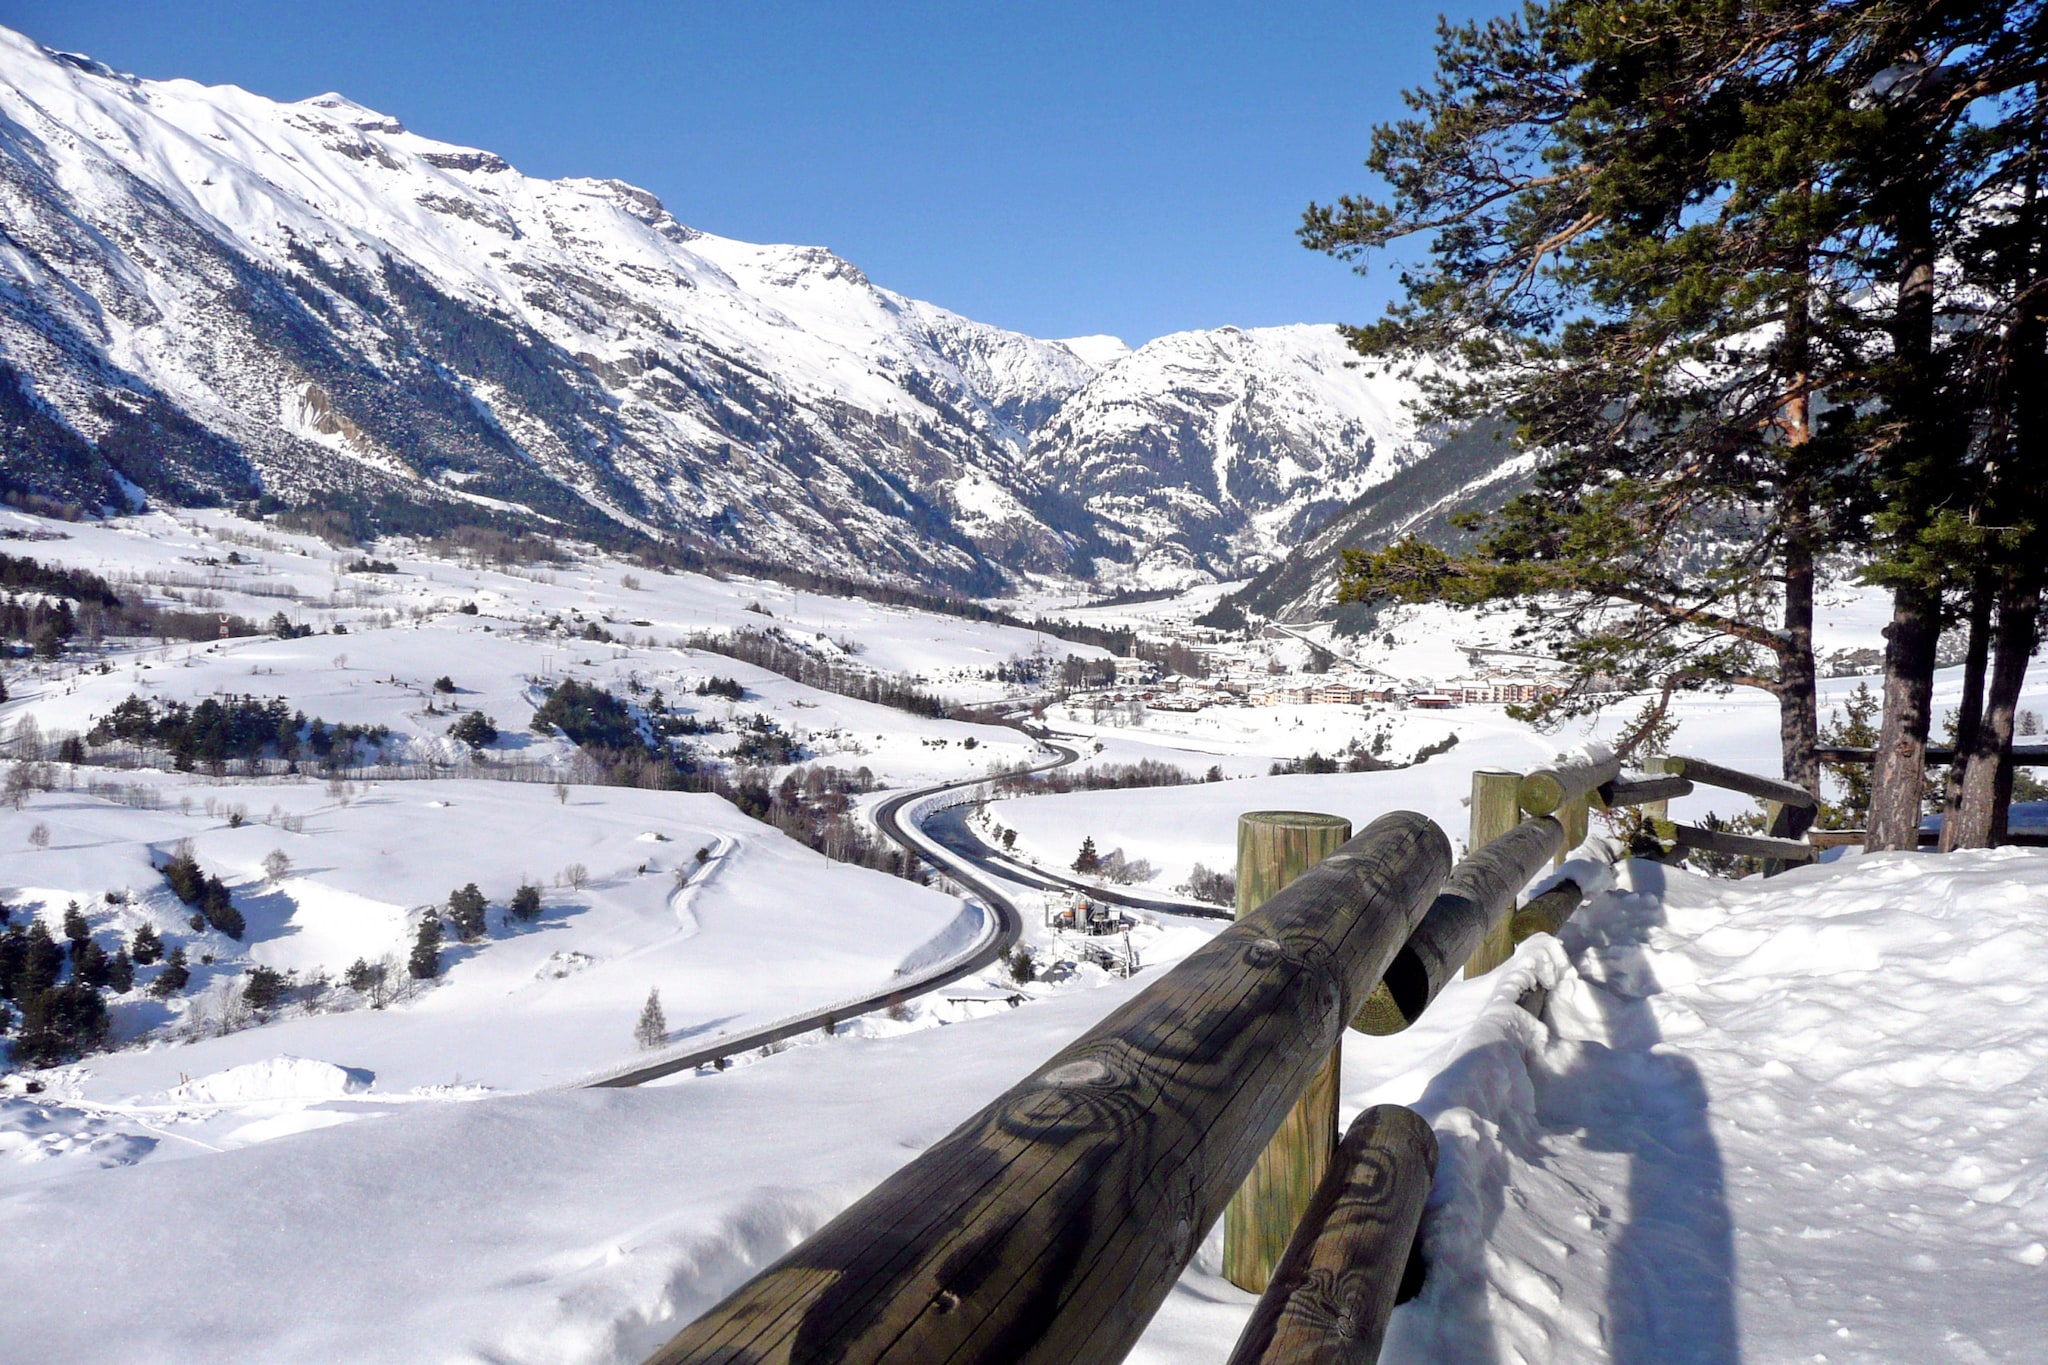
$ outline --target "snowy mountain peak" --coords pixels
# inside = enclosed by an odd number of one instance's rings
[[[11,237],[0,271],[0,408],[8,424],[0,484],[91,506],[124,504],[132,489],[174,503],[264,497],[374,524],[423,524],[509,514],[597,534],[658,533],[709,554],[794,560],[834,572],[996,591],[1022,571],[1065,571],[1080,556],[1223,574],[1267,556],[1320,508],[1407,456],[1397,391],[1345,369],[1330,327],[1181,333],[1132,350],[1112,336],[1040,341],[880,288],[855,264],[821,246],[748,244],[686,227],[654,193],[615,179],[526,177],[492,152],[433,140],[336,92],[282,104],[235,87],[137,79],[0,30],[0,225]]]

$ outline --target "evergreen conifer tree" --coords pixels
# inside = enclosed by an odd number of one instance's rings
[[[162,939],[152,925],[144,924],[134,932],[131,957],[135,964],[144,966],[153,964],[161,958],[163,951]]]
[[[1101,859],[1091,836],[1084,836],[1084,840],[1072,865],[1072,870],[1083,875],[1089,875],[1098,872],[1101,866]]]
[[[423,980],[437,978],[440,972],[439,954],[442,933],[439,915],[430,908],[423,917],[408,962],[409,973],[415,979]]]
[[[111,961],[102,948],[90,939],[74,941],[71,962],[72,979],[95,988],[106,986],[110,982],[111,970]]]
[[[64,935],[74,946],[90,939],[89,925],[77,901],[68,902],[62,921]]]
[[[127,948],[121,945],[109,962],[107,985],[117,993],[125,993],[132,989],[134,984],[134,965]]]
[[[667,1027],[657,988],[652,988],[635,1025],[634,1038],[638,1046],[645,1051],[659,1047],[666,1041]]]
[[[231,892],[217,875],[205,878],[200,901],[200,909],[208,925],[238,942],[246,931],[245,919],[233,904]]]
[[[510,900],[510,912],[514,918],[523,922],[529,922],[539,917],[542,912],[542,900],[540,888],[534,884],[522,882]]]
[[[486,899],[473,881],[452,893],[448,900],[449,918],[458,936],[466,943],[481,937],[486,932]]]
[[[187,962],[186,950],[181,946],[172,949],[150,986],[151,993],[159,997],[167,997],[182,991],[189,982],[191,975]]]

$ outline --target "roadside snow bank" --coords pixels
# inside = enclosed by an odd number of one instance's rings
[[[372,1072],[317,1060],[280,1055],[272,1059],[232,1067],[178,1085],[168,1093],[171,1100],[198,1103],[228,1104],[282,1100],[317,1101],[359,1094],[369,1090],[375,1079]]]
[[[898,977],[917,975],[970,952],[986,939],[992,930],[992,915],[976,900],[962,900],[959,911],[942,931],[911,952],[895,969]]]

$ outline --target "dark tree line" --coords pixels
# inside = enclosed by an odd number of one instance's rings
[[[353,764],[359,743],[379,747],[391,738],[388,726],[329,723],[292,709],[284,699],[232,695],[191,704],[175,701],[161,703],[133,694],[104,716],[97,718],[86,734],[86,742],[94,747],[123,742],[168,753],[177,769],[188,772],[201,765],[218,774],[230,762],[274,758],[294,762],[310,761],[335,770]]]
[[[2048,546],[2048,416],[2041,382],[2048,322],[2048,203],[2043,194],[2044,13],[2040,1],[1814,0],[1549,0],[1502,19],[1442,29],[1435,82],[1409,95],[1413,117],[1374,129],[1368,163],[1388,191],[1310,207],[1302,233],[1307,246],[1361,262],[1404,236],[1428,241],[1428,261],[1402,275],[1402,300],[1352,340],[1386,365],[1425,355],[1451,363],[1422,377],[1437,419],[1504,417],[1520,444],[1539,453],[1535,491],[1466,524],[1476,543],[1456,553],[1415,540],[1347,557],[1343,598],[1546,603],[1527,634],[1574,670],[1576,685],[1532,714],[1590,710],[1596,678],[1647,689],[1658,699],[1633,730],[1650,734],[1677,691],[1747,684],[1778,698],[1784,776],[1818,792],[1814,592],[1834,556],[1892,596],[1867,846],[1887,850],[1916,844],[1938,637],[1951,624],[1968,637],[1947,842],[1972,847],[2000,839],[2013,778],[2009,751],[2019,685],[2036,640]]]

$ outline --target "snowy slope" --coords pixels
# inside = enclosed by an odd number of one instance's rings
[[[1394,393],[1345,369],[1330,327],[1182,334],[1131,352],[1117,339],[1034,340],[877,287],[854,265],[819,247],[744,244],[687,228],[649,193],[614,180],[528,178],[490,152],[438,142],[334,93],[282,104],[230,87],[139,80],[0,31],[0,413],[11,435],[0,455],[0,483],[96,507],[145,493],[186,504],[258,496],[378,511],[414,526],[504,511],[583,528],[670,533],[705,552],[797,561],[846,573],[995,591],[1024,571],[1065,571],[1082,550],[1217,563],[1266,554],[1408,456]]]
[[[2025,1360],[2047,1324],[2048,1184],[2044,1184],[2042,912],[2048,856],[2011,852],[1845,860],[1767,884],[1632,881],[1582,912],[1563,940],[1533,939],[1505,972],[1453,984],[1408,1035],[1345,1041],[1341,1117],[1383,1101],[1416,1105],[1435,1125],[1444,1153],[1423,1235],[1431,1269],[1422,1296],[1398,1311],[1383,1361]],[[386,1115],[192,1160],[111,1112],[75,1137],[158,1147],[140,1163],[29,1186],[0,1203],[0,1263],[23,1290],[9,1339],[26,1355],[64,1359],[119,1347],[136,1359],[186,1355],[203,1336],[210,1357],[632,1361],[1147,983],[1140,979],[903,1037],[833,1041],[670,1087],[381,1108]],[[1222,1362],[1251,1302],[1220,1280],[1214,1235],[1130,1358],[1145,1365]],[[195,1245],[264,1265],[262,1276],[221,1275]],[[1515,997],[1539,981],[1554,991],[1544,1019],[1517,1010]],[[9,1107],[45,1113],[50,1137],[73,1113],[27,1099]]]

